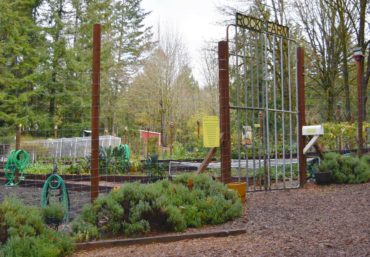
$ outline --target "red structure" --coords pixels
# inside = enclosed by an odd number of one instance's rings
[[[146,142],[147,142],[149,138],[158,138],[158,146],[162,145],[161,144],[161,133],[147,130],[139,130],[140,135],[140,139],[141,139]]]

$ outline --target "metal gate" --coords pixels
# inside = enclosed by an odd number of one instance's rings
[[[240,14],[236,14],[236,25],[229,25],[227,31],[227,41],[229,50],[229,106],[231,126],[230,130],[231,140],[231,174],[237,176],[241,180],[246,180],[249,191],[283,189],[288,188],[296,188],[300,186],[299,144],[299,127],[297,45],[295,41],[289,38],[289,28],[273,23]]]

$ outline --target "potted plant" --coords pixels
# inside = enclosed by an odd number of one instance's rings
[[[58,203],[52,203],[43,208],[42,207],[42,212],[43,218],[46,224],[53,228],[58,229],[59,226],[63,221],[65,214],[65,209],[62,204]]]

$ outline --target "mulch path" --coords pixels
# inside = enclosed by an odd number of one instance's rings
[[[343,185],[317,186],[310,183],[306,189],[273,191],[267,192],[257,192],[248,194],[248,200],[243,217],[219,226],[211,226],[200,229],[189,229],[186,233],[202,232],[216,230],[238,228],[247,228],[246,234],[221,238],[215,238],[195,239],[169,243],[155,243],[147,245],[134,245],[77,252],[73,257],[98,256],[110,257],[118,256],[264,256],[370,256],[370,183],[358,185]]]

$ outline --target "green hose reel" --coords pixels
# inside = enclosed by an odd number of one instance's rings
[[[50,204],[51,204],[53,200],[58,202],[58,203],[62,205],[65,212],[63,220],[63,224],[69,221],[70,201],[68,191],[65,183],[61,176],[57,174],[57,168],[55,164],[53,173],[49,175],[44,184],[41,193],[41,207],[44,208]],[[54,198],[56,199],[51,199]]]
[[[5,177],[7,180],[5,186],[15,186],[25,179],[24,174],[24,170],[27,166],[29,162],[29,155],[25,150],[21,149],[19,150],[11,150],[11,151],[8,157],[5,167]]]

